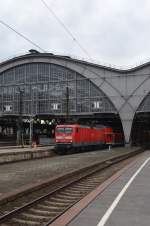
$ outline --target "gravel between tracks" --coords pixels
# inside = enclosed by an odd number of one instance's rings
[[[122,153],[122,154],[137,150],[138,148],[114,148],[110,151],[106,150],[102,151],[96,151],[70,155],[60,156],[29,161],[20,162],[3,165],[0,166],[0,196],[1,196],[5,193],[14,191],[19,188],[25,185],[29,184],[33,184],[52,177],[57,176],[75,169],[78,169],[91,163],[95,163],[100,160],[104,161],[110,157],[114,157],[118,155],[118,153]]]

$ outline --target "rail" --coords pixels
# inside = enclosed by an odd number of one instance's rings
[[[106,179],[106,175],[105,170],[107,170],[107,176],[109,177],[119,169],[122,165],[122,161],[134,156],[142,151],[137,151],[133,152],[120,156],[115,157],[111,159],[106,160],[100,163],[93,164],[89,166],[77,171],[72,175],[67,182],[61,186],[46,194],[14,210],[13,210],[6,214],[0,217],[0,224],[5,223],[5,225],[19,225],[17,224],[24,225],[38,225],[47,226],[54,221],[77,202],[80,200],[92,190],[96,187],[102,182]],[[65,176],[68,177],[68,175]],[[111,171],[110,169],[111,166]]]

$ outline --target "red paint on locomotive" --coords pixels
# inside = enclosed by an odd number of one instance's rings
[[[121,133],[115,134],[113,131],[111,127],[102,126],[96,127],[92,127],[75,124],[76,125],[57,125],[55,131],[55,136],[56,150],[59,152],[65,153],[65,151],[67,151],[71,149],[79,149],[77,150],[84,149],[88,149],[89,147],[93,147],[93,148],[97,147],[101,147],[107,145],[113,144],[117,141],[122,142],[122,138],[124,138],[119,134]]]

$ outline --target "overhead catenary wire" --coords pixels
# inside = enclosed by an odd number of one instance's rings
[[[0,20],[0,23],[6,27],[11,30],[24,39],[28,42],[36,47],[41,50],[41,51],[46,53],[46,51],[34,42],[30,39],[21,33],[11,26],[7,24],[7,23],[2,20]]]
[[[75,37],[74,35],[66,25],[62,21],[51,8],[45,1],[46,0],[41,0],[41,1],[48,10],[50,13],[51,14],[52,14],[57,21],[63,28],[66,32],[73,40],[84,53],[85,55],[86,53],[86,57],[87,55],[90,60],[92,60],[92,59],[89,53],[88,52],[80,43]]]
[[[23,38],[27,41],[31,43],[31,44],[35,46],[44,52],[46,52],[45,50],[31,40],[24,35],[22,34],[12,27],[5,22],[1,20],[0,21],[1,25],[2,24],[17,34]],[[102,79],[106,81],[106,79],[113,79],[115,77],[113,76],[112,77],[102,76],[102,77],[98,75],[98,74],[91,70],[87,69],[87,70],[92,72],[97,76],[99,77],[95,77],[83,78],[79,80],[91,80],[89,79],[93,80],[97,80]],[[120,75],[118,76],[119,75],[115,76],[116,77],[121,77]],[[73,39],[74,36],[70,33],[70,36],[71,34]],[[41,0],[41,1],[45,3],[44,0]],[[148,74],[143,74],[146,75],[150,75]],[[68,31],[70,32],[69,29]]]

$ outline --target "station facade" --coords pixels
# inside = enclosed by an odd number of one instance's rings
[[[80,118],[93,119],[99,119],[102,124],[105,119],[107,124],[112,120],[118,118],[120,121],[120,125],[118,128],[123,130],[126,144],[132,139],[131,133],[132,129],[136,130],[136,126],[132,126],[141,113],[149,118],[150,106],[150,100],[149,96],[150,86],[150,64],[147,63],[129,70],[121,70],[96,64],[90,63],[85,61],[74,59],[68,56],[62,56],[49,53],[40,53],[36,51],[32,51],[28,54],[11,59],[0,64],[0,115],[1,119],[6,119],[18,117],[28,118],[32,116],[59,118],[67,116],[75,119]],[[149,123],[149,121],[145,121],[145,123]]]

